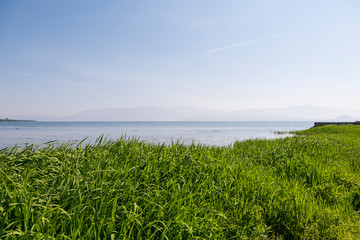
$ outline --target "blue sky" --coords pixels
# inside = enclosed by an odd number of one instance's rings
[[[1,0],[0,5],[0,117],[33,114],[63,116],[89,109],[147,106],[170,107],[186,106],[203,107],[227,110],[282,107],[307,104],[318,106],[340,108],[350,111],[360,111],[360,1],[350,0],[288,1],[284,0],[190,1],[143,1],[95,1],[87,0],[71,1],[25,0],[21,1]]]

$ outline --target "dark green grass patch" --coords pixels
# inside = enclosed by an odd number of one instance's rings
[[[251,140],[235,143],[231,146],[222,147],[199,145],[185,145],[179,142],[168,145],[152,144],[133,139],[122,138],[117,140],[99,139],[96,144],[78,145],[50,143],[42,146],[29,145],[23,148],[8,148],[0,150],[0,238],[5,239],[359,239],[360,215],[360,167],[360,142],[358,129],[349,130],[347,126],[340,126],[333,135],[325,128],[317,130],[306,136],[302,135],[274,140]]]
[[[349,135],[354,135],[358,137],[360,137],[360,126],[358,125],[352,125],[348,124],[350,125],[327,125],[320,127],[314,127],[306,130],[294,132],[293,133],[301,135],[311,135],[328,134]]]

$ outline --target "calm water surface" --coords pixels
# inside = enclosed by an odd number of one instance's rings
[[[265,138],[269,139],[290,136],[286,135],[274,133],[277,131],[288,131],[308,129],[313,126],[313,122],[277,122],[273,121],[269,122],[256,122],[258,121],[244,122],[240,122],[0,122],[0,148],[11,146],[17,144],[22,145],[26,143],[44,143],[49,141],[72,142],[77,142],[87,138],[86,142],[94,142],[96,138],[103,134],[110,138],[115,139],[125,135],[130,137],[134,136],[147,141],[157,143],[170,143],[179,139],[186,143],[192,142],[213,145],[227,145],[231,144],[237,140],[243,140],[255,138]]]

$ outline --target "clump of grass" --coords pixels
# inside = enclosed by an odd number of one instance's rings
[[[360,137],[360,126],[358,125],[352,125],[348,124],[350,125],[327,125],[320,127],[315,127],[305,130],[292,132],[292,133],[300,135],[311,135],[328,134],[332,134],[351,135],[355,135],[359,137]]]
[[[250,140],[219,147],[196,144],[186,145],[179,141],[169,145],[148,143],[124,137],[117,140],[99,138],[95,144],[70,144],[50,143],[46,145],[7,148],[0,150],[0,238],[7,239],[196,239],[358,239],[360,235],[359,227],[360,221],[360,163],[360,148],[359,129],[348,130],[348,126],[340,126],[333,135],[325,128],[303,132],[298,136],[272,140]]]

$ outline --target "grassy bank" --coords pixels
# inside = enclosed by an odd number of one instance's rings
[[[171,145],[155,145],[132,139],[106,140],[99,138],[96,144],[80,146],[65,144],[50,144],[38,147],[33,145],[23,148],[9,148],[0,150],[0,239],[7,239],[143,239],[355,239],[360,239],[360,126],[326,126],[300,132],[294,137],[272,140],[251,140],[235,143],[231,146],[221,147],[198,145],[184,145],[179,142]]]

